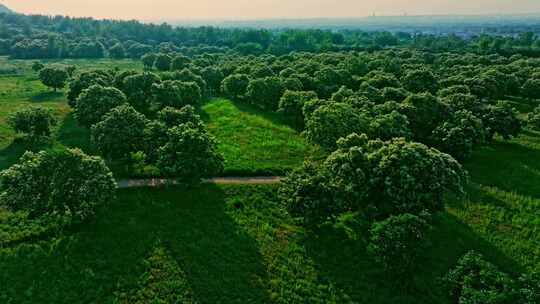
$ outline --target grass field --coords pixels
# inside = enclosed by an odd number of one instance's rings
[[[225,157],[226,175],[265,175],[270,174],[279,175],[301,164],[308,155],[316,157],[321,154],[317,149],[309,144],[303,137],[281,120],[279,114],[269,113],[264,113],[248,105],[235,103],[225,99],[214,99],[203,106],[203,117],[206,121],[209,130],[219,141],[219,150]]]

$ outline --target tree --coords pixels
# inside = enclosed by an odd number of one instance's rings
[[[155,102],[159,104],[162,107],[169,106],[177,108],[181,108],[186,105],[198,105],[202,100],[201,90],[195,82],[185,82],[174,80],[167,80],[160,83],[156,83],[152,86],[152,90]]]
[[[174,71],[179,71],[184,69],[188,67],[191,61],[188,57],[184,56],[185,55],[177,54],[172,60],[170,65],[170,69]]]
[[[369,129],[369,123],[367,119],[357,111],[348,103],[334,103],[323,104],[315,110],[309,117],[306,122],[305,135],[308,140],[329,149],[336,148],[336,142],[339,138],[344,137],[352,133],[367,133]]]
[[[442,121],[446,121],[450,114],[450,109],[447,104],[442,103],[439,99],[428,93],[424,93],[420,94],[415,94],[408,97],[403,101],[400,108],[400,112],[408,118],[410,128],[414,139],[423,142],[428,142],[433,131]]]
[[[189,123],[186,123],[169,129],[167,143],[159,149],[159,154],[157,162],[157,166],[163,174],[167,176],[183,178],[190,181],[198,181],[203,177],[211,177],[221,173],[223,169],[223,158],[217,150],[217,144],[215,139],[199,128]]]
[[[234,74],[225,78],[222,82],[221,86],[221,90],[226,97],[235,100],[242,100],[246,94],[247,88],[250,82],[250,80],[248,76],[244,74]]]
[[[538,106],[532,112],[528,114],[528,122],[531,127],[536,130],[539,130],[540,132],[540,106]]]
[[[198,128],[204,128],[203,122],[199,115],[196,115],[195,108],[189,105],[187,105],[179,109],[168,107],[163,109],[158,112],[158,120],[163,123],[170,128],[184,124],[190,123],[194,126]]]
[[[68,104],[75,109],[76,105],[76,100],[81,92],[86,89],[94,85],[100,85],[104,87],[108,87],[112,85],[113,80],[113,76],[109,72],[102,70],[92,70],[88,71],[85,71],[79,74],[72,79],[69,84],[68,99]]]
[[[450,294],[456,303],[531,303],[533,302],[520,302],[518,299],[518,294],[515,289],[515,284],[509,275],[498,270],[496,266],[484,260],[483,256],[474,251],[470,251],[461,258],[453,269],[444,277],[443,281]]]
[[[65,69],[57,67],[46,67],[41,69],[39,73],[39,77],[43,84],[54,89],[55,93],[59,89],[63,88],[66,84],[66,82],[69,76]]]
[[[143,142],[143,135],[147,120],[144,115],[138,112],[130,105],[124,104],[113,109],[103,116],[103,120],[91,127],[91,138],[92,142],[97,148],[103,156],[109,159],[127,159],[131,152],[136,152],[140,150]]]
[[[144,54],[141,58],[141,62],[142,61],[145,68],[150,69],[154,67],[154,64],[156,60],[156,56],[157,57],[155,53],[146,53],[148,54]]]
[[[148,72],[143,72],[145,73],[128,76],[124,79],[122,88],[128,100],[128,103],[136,109],[141,112],[146,112],[150,109],[151,102],[153,95],[152,89],[154,85],[160,83],[161,81],[160,77],[154,73]]]
[[[32,66],[32,70],[35,72],[40,72],[44,67],[45,69],[45,65],[42,63],[38,61],[34,61],[36,62],[33,62]]]
[[[109,54],[111,58],[120,59],[125,58],[126,56],[126,51],[122,43],[117,43],[110,48],[109,49]]]
[[[211,94],[218,94],[220,90],[220,86],[224,78],[224,75],[222,71],[218,68],[211,66],[207,67],[206,67],[201,70],[201,75],[207,84]]]
[[[423,217],[407,213],[399,215],[392,216],[382,221],[373,223],[370,229],[370,238],[367,250],[377,263],[381,265],[388,273],[390,277],[397,278],[400,282],[406,276],[413,275],[413,269],[418,267],[420,257],[428,245],[427,234],[432,227]]]
[[[528,79],[523,85],[521,89],[522,93],[523,96],[528,98],[532,100],[533,99],[540,99],[540,79]]]
[[[168,54],[160,53],[156,55],[155,63],[154,64],[156,68],[160,71],[169,71],[171,67],[171,63],[172,59]]]
[[[441,211],[444,207],[444,197],[449,193],[464,195],[464,187],[468,180],[467,173],[457,161],[450,156],[421,144],[409,142],[399,138],[385,142],[378,140],[369,141],[366,135],[358,135],[354,133],[337,141],[338,150],[329,155],[321,165],[309,165],[296,170],[282,181],[280,195],[290,213],[297,217],[303,218],[304,222],[311,225],[334,219],[344,212],[359,212],[369,219],[373,220],[406,213],[419,214],[423,211],[434,212]]]
[[[428,92],[433,94],[437,92],[438,82],[436,76],[429,70],[424,68],[422,69],[417,69],[409,71],[402,79],[402,83],[406,89],[414,93],[421,93]]]
[[[112,87],[105,87],[98,85],[94,85],[84,90],[79,96],[76,101],[75,116],[76,118],[82,126],[90,127],[92,125],[101,121],[102,117],[112,109],[125,103],[126,103],[126,97],[122,91]]]
[[[293,91],[287,90],[281,98],[279,103],[278,112],[282,113],[290,119],[297,127],[302,128],[304,127],[304,123],[303,108],[306,102],[312,100],[317,99],[316,93],[311,91],[310,92],[300,91]]]
[[[20,110],[9,116],[8,123],[13,130],[18,133],[24,133],[31,140],[36,140],[40,138],[50,136],[52,126],[56,125],[56,120],[55,118],[49,109],[38,107],[30,107],[25,109]]]
[[[490,105],[485,109],[481,118],[487,130],[486,139],[491,142],[495,134],[498,134],[506,140],[510,139],[516,136],[521,132],[522,126],[517,111],[513,108],[509,102],[504,101],[500,101],[493,105]]]
[[[115,198],[116,183],[111,172],[100,157],[88,156],[78,149],[68,149],[59,151],[43,151],[38,153],[26,152],[21,158],[19,163],[0,173],[0,205],[6,206],[13,211],[28,211],[31,218],[35,218],[46,215],[64,217],[73,222],[80,222],[94,215],[98,208],[105,206]]]
[[[468,111],[462,110],[454,113],[451,119],[441,124],[432,133],[433,141],[438,149],[447,153],[448,153],[458,160],[466,160],[471,156],[474,147],[485,142],[485,128],[481,120]]]
[[[247,88],[246,94],[246,98],[249,102],[258,107],[264,110],[275,111],[278,109],[279,102],[285,90],[281,81],[280,77],[265,77],[267,78],[251,80]]]

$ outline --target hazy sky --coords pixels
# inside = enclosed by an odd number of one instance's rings
[[[525,13],[540,12],[540,0],[0,0],[4,4],[16,11],[24,13],[34,13],[54,15],[89,16],[100,18],[131,19],[238,19],[283,18],[336,17],[355,17],[369,15],[373,12],[380,15],[385,14],[480,14]]]

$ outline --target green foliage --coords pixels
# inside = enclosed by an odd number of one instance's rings
[[[69,84],[69,89],[67,97],[68,99],[68,103],[72,108],[76,107],[76,100],[79,96],[82,91],[94,85],[100,85],[104,87],[108,87],[112,85],[113,77],[107,71],[101,70],[90,70],[88,71],[84,71],[72,78]]]
[[[483,256],[471,250],[459,260],[455,268],[450,271],[444,278],[445,285],[454,299],[455,303],[492,303],[496,304],[511,303],[533,303],[531,302],[520,302],[518,294],[515,289],[515,284],[509,275],[498,270],[496,266],[484,260]]]
[[[167,143],[163,146],[159,148],[159,156],[157,162],[157,166],[163,175],[178,177],[191,181],[197,181],[203,177],[212,177],[220,174],[223,170],[223,157],[217,150],[217,144],[214,138],[193,124],[187,123],[169,129],[167,133],[168,137]]]
[[[523,85],[521,89],[522,93],[522,95],[530,99],[539,99],[540,97],[540,79],[536,79],[532,78],[533,79],[528,79]]]
[[[141,61],[142,61],[145,68],[150,69],[153,67],[157,57],[155,53],[146,53],[141,57]]]
[[[45,69],[45,65],[42,63],[38,61],[35,61],[32,63],[32,67],[31,67],[34,72],[40,72],[44,67]]]
[[[132,75],[125,78],[122,88],[123,92],[126,94],[128,101],[134,108],[143,113],[148,111],[150,107],[150,103],[152,99],[152,87],[156,84],[160,83],[161,81],[160,77],[153,73],[149,72],[145,72],[141,74]]]
[[[442,122],[446,121],[450,114],[450,110],[448,106],[440,101],[439,99],[428,93],[424,93],[422,94],[415,94],[408,97],[402,102],[400,112],[408,118],[410,124],[409,125],[413,135],[413,138],[421,142],[428,142],[432,132]]]
[[[522,131],[522,125],[517,112],[510,103],[504,101],[500,101],[493,105],[489,105],[481,118],[487,130],[487,140],[491,141],[494,135],[498,134],[506,140],[516,136]]]
[[[248,86],[250,82],[249,76],[242,74],[234,74],[228,76],[222,81],[221,88],[222,93],[228,98],[235,100],[239,100],[243,99],[247,91]]]
[[[160,83],[154,83],[152,87],[152,93],[154,97],[154,101],[161,107],[165,107],[168,106],[178,108],[188,105],[198,105],[201,101],[201,91],[198,85],[193,82],[185,82],[174,80],[167,80]]]
[[[196,112],[194,107],[188,105],[179,109],[167,107],[159,111],[158,114],[157,119],[165,124],[169,128],[184,124],[190,123],[194,126],[204,128],[204,125],[200,117]]]
[[[88,156],[78,149],[57,151],[44,151],[37,153],[28,152],[23,155],[19,163],[0,173],[0,204],[14,211],[28,211],[30,217],[53,216],[66,217],[75,222],[80,222],[94,215],[98,207],[107,205],[114,198],[116,185],[111,173],[101,158]]]
[[[58,67],[45,67],[39,71],[39,77],[43,84],[54,89],[55,91],[64,87],[69,76],[65,69]]]
[[[393,214],[411,213],[417,214],[425,210],[432,212],[443,210],[444,204],[444,197],[446,193],[464,194],[464,187],[468,180],[467,173],[458,162],[448,155],[418,143],[411,143],[401,139],[396,139],[386,142],[379,140],[368,141],[365,135],[351,134],[337,142],[339,149],[330,155],[318,169],[303,168],[293,173],[283,181],[281,198],[286,202],[290,212],[303,218],[305,223],[319,223],[325,219],[331,219],[346,211],[360,211],[373,218],[378,218]],[[305,200],[306,193],[321,191],[311,189],[332,189],[327,191],[332,196],[321,196],[321,201],[315,196]],[[321,174],[314,174],[319,169]]]
[[[396,280],[401,281],[409,276],[414,275],[414,269],[419,267],[421,263],[420,258],[426,249],[429,243],[427,235],[432,226],[425,219],[426,215],[422,216],[407,214],[392,216],[382,221],[373,223],[370,229],[370,239],[367,250],[374,260],[386,270],[389,276]]]
[[[355,111],[351,105],[347,103],[334,103],[336,102],[323,105],[319,107],[307,118],[305,131],[305,135],[308,140],[327,148],[331,149],[336,147],[336,142],[339,138],[344,137],[352,133],[367,133],[369,130],[369,123],[366,117]]]
[[[406,89],[414,93],[421,93],[428,92],[433,94],[437,92],[438,87],[438,83],[437,78],[430,70],[423,68],[425,69],[417,69],[409,71],[402,79],[402,83]]]
[[[540,130],[540,106],[538,106],[532,112],[528,114],[528,122],[530,126],[536,130]]]
[[[126,96],[118,89],[110,87],[103,87],[99,85],[94,85],[82,91],[76,101],[75,116],[81,125],[84,126],[89,127],[101,121],[102,117],[112,109],[125,103],[126,101]]]
[[[484,126],[481,120],[468,111],[464,110],[462,111],[458,111],[453,114],[451,119],[438,126],[433,132],[433,141],[438,149],[451,155],[458,160],[464,160],[469,158],[472,154],[474,147],[484,143],[486,135]]]
[[[260,79],[255,79],[250,81],[246,91],[246,98],[249,102],[258,107],[265,110],[274,111],[278,109],[280,99],[285,91],[285,89],[279,77],[268,77]]]
[[[56,120],[50,110],[40,107],[31,107],[17,111],[8,117],[8,124],[15,132],[24,134],[32,140],[38,139],[41,137],[46,137],[50,136],[52,126],[56,125]]]
[[[117,43],[111,47],[108,51],[111,58],[120,59],[125,58],[126,56],[126,52],[125,48],[122,43]]]
[[[188,67],[191,61],[188,57],[187,57],[183,55],[179,54],[172,58],[172,60],[170,65],[170,69],[174,71],[179,71],[184,69]]]
[[[280,99],[278,111],[280,113],[282,113],[298,127],[303,129],[304,123],[303,108],[306,102],[317,99],[316,93],[311,91],[307,92],[303,91],[293,91],[287,90]]]
[[[143,135],[147,120],[144,115],[138,112],[132,107],[128,105],[121,105],[113,109],[103,116],[103,120],[91,127],[91,138],[92,142],[104,157],[111,159],[118,159],[127,158],[131,152],[139,151],[143,141]]]
[[[154,66],[160,71],[169,71],[171,67],[171,65],[172,59],[170,55],[162,53],[158,53],[160,54],[157,54],[155,59]]]

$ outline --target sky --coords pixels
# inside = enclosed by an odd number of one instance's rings
[[[404,14],[413,15],[450,14],[503,14],[526,13],[540,13],[540,0],[0,0],[1,3],[18,12],[23,13],[54,15],[85,16],[99,18],[151,20],[189,20],[212,19],[241,20],[287,18],[350,17],[361,17],[373,14],[380,15],[400,15]]]

